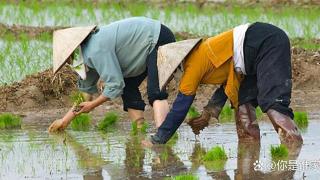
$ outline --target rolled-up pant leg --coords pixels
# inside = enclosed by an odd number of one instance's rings
[[[123,103],[123,109],[124,111],[128,111],[128,108],[138,110],[142,110],[143,112],[145,108],[145,104],[142,98],[141,94],[139,90],[139,86],[145,78],[147,75],[147,71],[144,72],[144,73],[136,77],[124,78],[125,83],[125,87],[123,91],[122,97]]]
[[[155,47],[149,55],[147,61],[147,70],[148,74],[147,81],[147,87],[148,99],[151,106],[152,106],[154,101],[156,100],[160,100],[167,99],[168,95],[166,91],[164,90],[160,90],[159,85],[158,71],[157,64],[157,53],[159,46],[173,42],[175,42],[175,38],[173,33],[172,33],[170,29],[163,25],[161,25],[161,29],[158,41]]]

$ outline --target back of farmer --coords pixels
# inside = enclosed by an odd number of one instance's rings
[[[52,131],[64,129],[76,115],[85,112],[89,112],[104,102],[121,96],[123,100],[123,109],[129,113],[130,119],[136,121],[138,125],[142,123],[144,119],[143,113],[145,106],[138,87],[147,76],[148,85],[147,89],[149,102],[154,108],[154,114],[157,128],[161,124],[169,110],[167,100],[167,93],[159,89],[157,65],[157,50],[159,46],[175,41],[173,33],[165,26],[158,21],[142,17],[134,17],[115,22],[105,26],[97,27],[96,26],[64,29],[55,32],[53,45],[54,51],[54,73],[57,73],[62,66],[69,62],[79,75],[78,86],[80,91],[84,92],[91,95],[98,92],[97,83],[100,78],[103,81],[105,86],[100,96],[94,100],[81,103],[80,105],[81,111],[75,112],[73,107],[64,118],[56,121],[49,127],[49,131]],[[78,48],[79,54],[74,53]],[[82,33],[85,28],[86,33]]]
[[[216,102],[223,105],[227,97],[236,110],[236,123],[239,140],[260,141],[260,132],[253,107],[259,105],[263,111],[267,114],[279,136],[282,143],[288,146],[295,145],[301,145],[303,141],[302,137],[293,120],[293,115],[292,110],[289,106],[291,97],[291,56],[289,39],[283,30],[270,24],[255,22],[257,23],[240,25],[233,29],[202,41],[196,40],[191,40],[169,44],[162,47],[159,52],[163,58],[159,60],[159,72],[164,75],[159,77],[161,88],[170,80],[170,76],[178,71],[177,67],[183,67],[183,74],[180,81],[179,92],[174,102],[171,110],[168,114],[165,120],[151,140],[153,144],[163,144],[168,141],[183,121],[195,97],[197,89],[200,84],[218,84],[222,85],[222,92],[224,96],[217,98]],[[209,123],[200,119],[196,119],[190,124],[195,129],[201,129]],[[175,55],[178,53],[171,52],[170,49],[174,49],[179,52],[180,56]],[[164,68],[169,63],[175,65],[173,66]],[[150,145],[147,141],[143,144]]]

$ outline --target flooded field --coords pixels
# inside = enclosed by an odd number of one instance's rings
[[[234,122],[229,122],[217,125],[211,125],[202,132],[200,136],[194,137],[190,127],[184,123],[178,130],[178,138],[167,145],[163,145],[151,148],[143,148],[140,143],[141,139],[147,138],[149,135],[132,136],[130,121],[123,119],[117,124],[116,130],[104,133],[92,129],[88,131],[73,131],[69,129],[65,133],[55,134],[47,134],[47,128],[49,124],[48,119],[30,115],[25,116],[22,130],[0,131],[0,179],[121,179],[158,179],[188,173],[203,179],[280,179],[317,179],[320,173],[320,138],[319,134],[320,122],[320,112],[309,112],[309,126],[303,133],[304,143],[301,149],[289,149],[289,158],[282,162],[282,166],[271,159],[270,150],[271,145],[279,145],[280,141],[271,124],[267,119],[259,121],[261,132],[261,143],[238,143]],[[208,166],[201,161],[201,157],[210,149],[217,145],[223,147],[226,151],[228,159],[225,165],[218,168]],[[298,167],[293,168],[294,161]],[[254,164],[259,162],[261,166]],[[148,130],[153,132],[152,128]]]
[[[0,1],[0,113],[8,112],[22,116],[22,128],[18,130],[0,130],[0,180],[31,179],[85,179],[89,180],[112,179],[169,179],[175,176],[188,174],[203,179],[273,179],[319,179],[320,171],[320,113],[319,109],[320,85],[320,5],[293,5],[235,4],[231,3],[221,4],[201,4],[202,0],[191,3],[168,1],[158,1],[157,3],[129,1],[74,1],[64,0],[60,2],[27,0],[25,1]],[[54,78],[49,70],[52,66],[52,30],[59,27],[78,26],[96,24],[103,25],[131,16],[143,16],[158,19],[173,30],[178,40],[204,36],[212,36],[243,23],[259,21],[271,23],[285,30],[289,36],[292,46],[292,59],[293,85],[292,104],[295,111],[307,112],[309,119],[307,127],[302,131],[304,140],[302,147],[290,148],[287,160],[272,160],[271,146],[279,145],[280,141],[272,125],[265,115],[259,121],[262,142],[248,143],[238,142],[235,123],[231,120],[224,120],[219,124],[212,124],[197,136],[193,134],[191,129],[185,122],[178,130],[177,136],[167,144],[149,148],[142,147],[141,142],[155,132],[149,106],[147,113],[149,127],[147,134],[134,135],[131,123],[122,111],[122,101],[107,102],[92,113],[93,122],[89,131],[74,131],[70,127],[64,133],[50,134],[46,131],[52,121],[62,117],[71,104],[69,95],[76,87],[76,75],[69,69],[61,69],[63,75]],[[96,126],[106,112],[111,110],[118,111],[121,117],[114,129],[107,132],[98,131]],[[203,155],[215,146],[223,147],[227,156],[227,161],[222,164],[208,164],[203,161]],[[194,105],[199,111],[206,104],[213,91],[212,87],[200,87]],[[169,101],[171,105],[176,93],[176,86],[173,85],[170,89]],[[145,99],[145,88],[142,95]],[[20,28],[26,26],[27,30]]]

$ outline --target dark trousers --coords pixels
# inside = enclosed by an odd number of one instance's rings
[[[293,114],[292,110],[289,106],[290,104],[292,85],[291,60],[290,42],[284,31],[277,27],[266,23],[259,23],[259,22],[251,25],[247,30],[244,45],[244,56],[246,72],[247,74],[241,84],[239,91],[239,104],[251,103],[255,106],[259,105],[264,113],[269,109],[273,109],[277,111],[293,118]],[[215,92],[209,103],[210,104],[224,105],[223,99],[226,100],[226,96],[223,91],[220,90]]]
[[[159,46],[161,46],[175,41],[174,35],[170,29],[164,25],[161,25],[160,35],[157,43],[155,47],[151,52],[147,58],[146,62],[147,64],[147,68],[145,72],[138,76],[124,79],[125,83],[125,86],[122,97],[123,103],[123,108],[126,112],[129,108],[139,110],[144,110],[145,106],[145,102],[143,100],[140,92],[139,87],[143,80],[147,77],[147,91],[149,103],[152,107],[154,100],[160,100],[167,99],[168,95],[165,91],[160,91],[159,84],[158,74],[157,61],[157,53]]]

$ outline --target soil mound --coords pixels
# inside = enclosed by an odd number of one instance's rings
[[[27,76],[24,80],[5,86],[0,86],[0,111],[24,111],[37,109],[52,108],[56,109],[70,106],[69,94],[76,89],[77,75],[69,68],[65,67],[55,76],[53,76],[52,70],[47,70],[33,75]],[[308,51],[296,48],[292,48],[293,89],[296,90],[303,90],[320,89],[320,51]],[[205,103],[211,96],[213,92],[213,86],[206,86],[201,87],[197,95],[197,99],[203,99]],[[170,102],[175,98],[177,84],[178,83],[172,82],[169,86],[169,92],[175,92],[170,94],[169,100]],[[146,82],[141,85],[143,97],[146,98]],[[112,103],[118,107],[122,100],[117,100]]]

